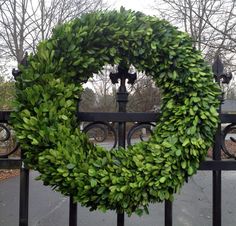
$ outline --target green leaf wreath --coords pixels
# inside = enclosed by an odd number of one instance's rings
[[[191,39],[186,33],[179,31],[165,20],[120,8],[120,11],[111,11],[90,13],[55,28],[51,38],[40,43],[37,48],[36,53],[29,56],[27,67],[20,67],[21,74],[17,80],[16,110],[12,115],[12,122],[18,138],[25,153],[25,162],[32,168],[40,172],[40,177],[45,185],[49,185],[64,195],[72,195],[75,201],[91,209],[112,210],[129,214],[146,210],[150,202],[160,202],[173,199],[173,194],[178,191],[188,176],[193,175],[206,155],[208,149],[211,145],[218,122],[218,116],[217,109],[219,105],[218,96],[220,91],[218,86],[213,80],[212,72],[199,52],[193,48]],[[157,86],[161,88],[163,96],[161,111],[161,116],[157,123],[154,133],[148,141],[139,143],[125,149],[121,148],[108,151],[89,142],[87,136],[81,132],[78,125],[80,119],[76,117],[76,103],[82,92],[82,81],[87,77],[99,72],[106,64],[119,65],[128,68],[131,64],[140,72],[152,77]]]

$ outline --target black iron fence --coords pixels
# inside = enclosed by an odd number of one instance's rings
[[[113,147],[118,146],[126,147],[126,145],[131,145],[132,138],[137,131],[142,131],[135,137],[141,140],[145,138],[143,131],[144,129],[146,133],[151,133],[152,128],[159,117],[159,113],[126,113],[126,106],[128,99],[128,93],[126,89],[126,78],[131,85],[136,79],[136,74],[129,74],[127,70],[118,68],[118,73],[110,76],[113,83],[117,83],[120,79],[120,86],[117,95],[117,100],[119,108],[119,112],[113,113],[104,113],[78,112],[77,115],[80,120],[87,123],[83,130],[90,135],[96,142],[103,141],[108,136],[112,137],[114,141]],[[236,114],[223,114],[220,112],[220,122],[215,138],[212,158],[201,163],[199,170],[203,170],[212,171],[213,176],[212,191],[213,191],[212,214],[212,226],[222,226],[221,201],[222,197],[221,186],[221,171],[228,170],[236,170],[236,157],[231,151],[226,148],[225,141],[226,136],[227,136],[236,130]],[[20,189],[19,212],[19,226],[28,226],[29,181],[29,169],[25,168],[23,161],[24,157],[24,153],[22,149],[19,157],[12,157],[12,155],[18,151],[19,147],[17,141],[12,149],[6,153],[0,154],[0,169],[20,169]],[[0,144],[3,144],[9,140],[14,133],[10,128],[9,121],[10,111],[0,111]],[[228,82],[232,75],[224,73],[223,66],[219,58],[218,58],[213,65],[213,69],[217,81],[220,82],[223,78],[223,82]],[[77,226],[77,205],[73,203],[72,198],[70,198],[69,215],[69,226]],[[165,204],[165,226],[172,226],[172,203],[168,201]],[[125,222],[124,213],[117,213],[117,226],[124,226]],[[220,159],[222,150],[230,159],[224,160]],[[127,129],[127,122],[131,122],[135,124]],[[230,137],[231,141],[236,143],[236,138]],[[222,124],[229,124],[222,130]],[[4,145],[0,147],[4,149]]]

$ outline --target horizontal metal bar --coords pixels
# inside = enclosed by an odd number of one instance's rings
[[[89,122],[93,121],[97,121],[116,122],[155,122],[159,118],[160,114],[154,113],[136,113],[116,112],[112,113],[108,112],[79,112],[77,115],[79,121],[89,121]]]
[[[220,170],[225,171],[236,170],[236,160],[206,160],[201,163],[200,166],[199,170]],[[5,158],[7,159],[0,159],[0,169],[17,169],[21,168],[21,164],[22,160],[20,159],[9,159]]]
[[[160,113],[145,113],[141,112],[137,113],[132,113],[106,112],[79,112],[77,115],[80,121],[109,121],[122,122],[126,121],[135,122],[153,122],[157,121],[160,116]],[[236,114],[222,114],[220,115],[221,121],[221,123],[236,123]],[[11,111],[0,111],[0,122],[4,123],[8,121],[10,116]]]
[[[153,122],[157,121],[160,116],[160,113],[145,113],[147,112],[132,113],[126,112],[128,113],[112,112],[78,112],[77,116],[80,122],[81,121],[105,121],[124,122]],[[220,119],[221,117],[221,123],[236,123],[236,114],[221,114]]]
[[[5,158],[7,159],[0,159],[0,169],[19,169],[21,168],[22,160],[20,159],[11,159]]]
[[[199,171],[200,170],[223,170],[225,171],[236,170],[236,160],[205,160],[207,161],[203,161],[200,165]]]
[[[220,115],[221,121],[221,123],[236,123],[236,114],[222,114]]]

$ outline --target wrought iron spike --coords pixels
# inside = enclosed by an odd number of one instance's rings
[[[219,76],[219,75],[223,74],[224,70],[224,66],[220,57],[219,56],[218,54],[215,58],[214,62],[212,66],[212,69],[215,76]]]
[[[13,68],[12,73],[13,76],[16,81],[16,78],[22,73],[17,69]]]
[[[226,73],[221,75],[222,81],[222,83],[227,84],[229,84],[230,80],[231,82],[232,76],[232,72],[228,72],[230,73]]]
[[[137,75],[136,73],[132,74],[128,72],[129,70],[130,69],[121,65],[118,65],[118,73],[110,73],[110,78],[113,84],[114,84],[118,83],[118,79],[128,79],[128,84],[134,84],[135,80],[137,79]]]
[[[232,73],[230,72],[228,73],[224,72],[224,66],[219,56],[217,55],[213,64],[212,69],[212,70],[214,74],[215,80],[218,82],[220,82],[221,79],[223,81],[221,82],[228,85],[232,78]]]
[[[25,52],[24,56],[20,63],[20,65],[22,65],[26,67],[28,66],[28,52]],[[13,68],[12,73],[13,76],[15,80],[16,80],[16,79],[21,73],[22,72],[18,69]]]
[[[137,75],[135,72],[134,74],[130,74],[128,78],[128,84],[129,84],[133,85],[136,79],[137,79]]]
[[[20,63],[22,65],[26,67],[28,66],[28,52],[26,51],[23,58]]]
[[[118,78],[116,73],[110,73],[110,77],[112,84],[114,84],[118,83]]]

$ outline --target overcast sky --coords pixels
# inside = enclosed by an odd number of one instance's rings
[[[155,14],[153,10],[152,9],[152,5],[154,4],[154,0],[108,0],[109,3],[115,6],[116,9],[118,9],[122,6],[123,6],[127,9],[132,9],[136,11],[141,11],[145,13],[146,14],[154,15]]]
[[[115,8],[118,9],[122,6],[123,6],[127,9],[131,9],[137,11],[141,11],[146,14],[151,15],[155,15],[155,11],[151,9],[154,4],[154,1],[156,0],[105,0],[105,2],[107,1],[109,5],[110,5]],[[15,64],[11,63],[10,70],[14,67],[16,67]],[[11,74],[11,71],[8,73]]]

